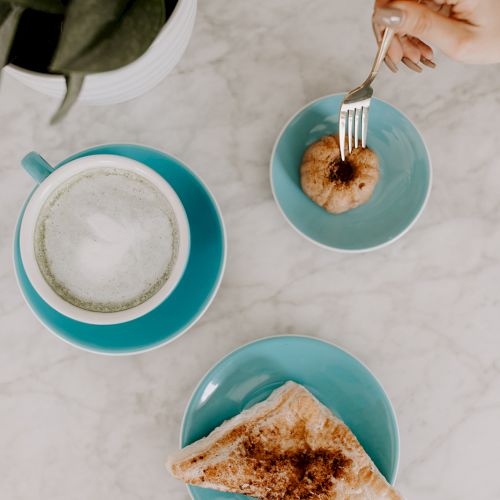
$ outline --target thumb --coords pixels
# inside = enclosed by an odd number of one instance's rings
[[[435,12],[426,6],[412,1],[394,1],[384,7],[376,9],[374,13],[374,22],[379,25],[390,27],[400,34],[407,34],[425,40],[438,47],[449,56],[455,58],[459,57],[459,52],[470,34],[467,24]]]

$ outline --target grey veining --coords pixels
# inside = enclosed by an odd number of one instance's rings
[[[47,122],[58,103],[4,78],[0,95],[0,201],[0,498],[12,500],[52,499],[187,500],[185,487],[167,476],[162,464],[169,451],[177,446],[180,421],[190,393],[204,372],[222,356],[245,342],[264,336],[289,333],[314,335],[337,343],[360,357],[380,379],[395,405],[401,432],[401,462],[397,485],[409,499],[459,500],[500,498],[499,455],[496,449],[500,430],[500,184],[497,131],[500,127],[500,67],[463,67],[437,56],[438,68],[419,75],[402,68],[397,76],[384,69],[375,84],[375,94],[403,109],[423,132],[434,163],[434,187],[427,209],[415,228],[398,243],[372,254],[351,256],[330,253],[311,245],[292,231],[274,206],[268,180],[268,164],[273,142],[287,118],[311,99],[350,88],[364,77],[375,51],[370,24],[371,1],[334,2],[201,0],[193,39],[183,60],[171,76],[149,94],[128,104],[99,108],[76,107],[63,124],[49,128]],[[22,155],[34,148],[53,163],[92,144],[123,141],[148,144],[178,155],[206,180],[220,202],[227,225],[229,241],[228,267],[221,289],[209,312],[191,331],[168,347],[136,357],[116,359],[87,354],[64,344],[43,329],[24,304],[16,285],[11,260],[12,233],[18,212],[34,184],[18,165]]]

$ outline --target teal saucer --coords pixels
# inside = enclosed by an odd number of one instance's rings
[[[338,133],[338,114],[343,95],[338,94],[321,98],[309,104],[297,113],[286,125],[276,141],[271,160],[271,181],[274,197],[286,220],[305,238],[325,248],[348,252],[358,252],[372,250],[382,247],[396,240],[408,231],[421,214],[426,204],[431,189],[431,166],[428,152],[420,133],[405,115],[386,102],[373,98],[370,106],[367,145],[377,153],[380,166],[380,179],[371,198],[367,204],[339,215],[330,214],[310,200],[301,189],[299,171],[303,154],[307,147],[324,135]]]
[[[60,338],[82,349],[105,354],[130,354],[142,352],[168,343],[186,331],[202,316],[215,296],[221,281],[225,265],[226,251],[225,231],[221,214],[213,197],[200,179],[178,160],[166,154],[150,148],[137,145],[120,144],[95,147],[79,153],[67,159],[58,166],[82,156],[97,154],[107,154],[120,155],[134,159],[150,167],[164,177],[175,190],[185,209],[191,233],[191,251],[184,274],[175,289],[163,303],[151,312],[133,321],[116,325],[91,325],[67,318],[48,306],[29,283],[20,258],[19,243],[19,230],[24,208],[20,215],[15,234],[14,247],[14,264],[21,292],[32,311],[47,328]]]
[[[336,346],[314,338],[295,336],[266,338],[244,346],[228,355],[207,373],[195,390],[186,410],[181,432],[181,448],[205,436],[224,421],[268,397],[272,391],[290,380],[302,384],[349,426],[380,471],[391,484],[395,482],[399,458],[399,434],[395,414],[390,402],[382,387],[375,377],[360,361]],[[248,497],[235,494],[229,494],[192,486],[187,486],[194,500],[243,500]]]

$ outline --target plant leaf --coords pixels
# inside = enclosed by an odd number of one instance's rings
[[[0,3],[0,25],[3,24],[3,23],[9,14],[11,10],[11,5],[6,3],[2,3],[4,2]]]
[[[9,3],[14,6],[18,6],[22,7],[49,13],[58,14],[64,13],[66,9],[67,0],[9,0]]]
[[[117,23],[124,12],[129,2],[128,0],[73,0],[68,6],[59,43],[53,59],[51,66],[59,70],[69,67],[69,63],[77,58],[82,53],[108,32],[116,22]]]
[[[7,63],[11,47],[13,42],[20,17],[24,10],[22,7],[14,6],[6,15],[0,27],[0,68],[4,66]]]
[[[52,71],[92,73],[108,71],[122,67],[134,61],[147,50],[165,23],[165,7],[164,0],[107,0],[80,0],[69,5],[59,44],[51,66]]]
[[[78,73],[72,73],[68,75],[65,75],[66,85],[67,91],[64,99],[61,104],[59,108],[53,116],[50,123],[53,125],[57,123],[65,117],[68,112],[77,100],[82,88],[85,76],[84,74]]]

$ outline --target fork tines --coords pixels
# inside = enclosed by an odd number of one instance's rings
[[[339,143],[342,160],[345,161],[345,149],[346,121],[347,123],[348,151],[350,154],[353,149],[359,147],[359,129],[361,125],[361,144],[364,149],[366,147],[368,118],[368,109],[370,104],[370,100],[365,100],[361,102],[342,103],[339,119]]]

